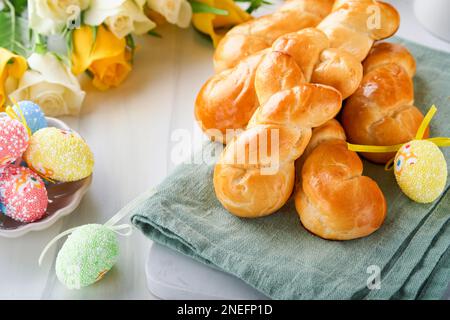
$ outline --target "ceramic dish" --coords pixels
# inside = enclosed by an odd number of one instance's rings
[[[76,182],[51,184],[47,186],[47,188],[49,199],[49,203],[46,215],[41,220],[27,224],[16,221],[0,213],[0,237],[14,238],[22,236],[31,231],[39,231],[48,228],[61,218],[70,214],[78,207],[83,197],[89,188],[92,182],[92,176]],[[50,127],[54,127],[66,130],[70,130],[70,128],[63,122],[57,119],[47,117],[48,125]]]
[[[414,4],[414,8],[415,14],[420,23],[429,31],[436,36],[445,41],[450,42],[450,21],[449,17],[450,9],[450,1],[446,0],[416,0]]]

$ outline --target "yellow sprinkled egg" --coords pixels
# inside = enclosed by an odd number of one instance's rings
[[[402,146],[395,157],[394,168],[395,175],[398,183],[403,192],[410,198],[415,201],[421,203],[429,203],[435,201],[442,193],[445,187],[447,179],[447,166],[445,158],[440,149],[432,142],[424,140],[414,140]]]
[[[29,167],[44,177],[55,181],[64,182],[71,182],[81,180],[91,175],[93,170],[94,162],[93,155],[89,147],[86,143],[77,133],[56,128],[45,128],[34,133],[30,140],[30,144],[24,155],[24,159]]]

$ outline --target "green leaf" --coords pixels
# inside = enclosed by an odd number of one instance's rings
[[[35,45],[34,52],[42,55],[43,54],[47,53],[47,49],[48,50],[46,45],[41,43],[38,43]]]
[[[236,2],[243,2],[250,3],[250,4],[246,11],[249,13],[251,13],[259,8],[263,5],[271,5],[272,3],[266,0],[233,0]]]
[[[2,11],[0,14],[0,46],[9,50],[17,54],[27,57],[30,53],[30,41],[31,43],[30,35],[28,31],[28,24],[26,19],[14,15],[14,12],[10,12]]]
[[[162,35],[157,32],[153,30],[150,30],[147,34],[154,37],[161,38],[162,38]]]
[[[27,7],[27,0],[13,0],[9,2],[14,6],[14,7],[16,15],[20,15],[24,12]]]
[[[33,52],[35,52],[39,54],[43,54],[47,53],[48,49],[47,44],[47,38],[41,35],[37,34],[33,34],[34,41],[34,45]]]
[[[71,57],[73,53],[73,34],[74,30],[68,30],[65,34],[64,36],[66,44],[66,55],[69,57]]]
[[[85,72],[85,73],[90,79],[94,79],[95,77],[95,76],[92,71],[91,72],[88,68]]]
[[[131,34],[127,36],[126,37],[126,43],[128,48],[131,52],[131,59],[130,63],[133,64],[134,62],[134,58],[136,47],[135,41],[133,36]]]
[[[69,68],[71,67],[71,63],[70,59],[66,55],[62,55],[58,53],[54,52],[51,52],[52,56],[53,55],[60,61],[64,64],[68,66]]]
[[[134,38],[131,34],[126,36],[126,41],[127,47],[131,49],[133,52],[136,48],[136,46]]]
[[[204,3],[196,1],[190,1],[191,6],[194,13],[211,13],[217,15],[224,15],[224,16],[228,15],[228,11],[210,6]]]

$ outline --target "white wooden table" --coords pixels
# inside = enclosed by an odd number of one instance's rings
[[[88,223],[103,223],[131,200],[145,190],[160,183],[174,167],[171,158],[171,148],[176,142],[171,141],[171,134],[175,129],[195,130],[193,106],[197,92],[206,79],[212,74],[212,47],[209,41],[191,29],[182,30],[169,26],[158,29],[164,38],[146,37],[140,40],[134,69],[129,79],[118,89],[105,92],[96,91],[89,83],[83,85],[88,94],[82,114],[79,118],[67,118],[63,119],[87,140],[95,154],[96,162],[93,185],[77,211],[45,231],[30,234],[18,239],[0,239],[0,299],[155,299],[146,288],[144,265],[151,242],[139,232],[128,238],[121,239],[121,253],[119,263],[101,282],[80,291],[69,291],[60,284],[54,272],[54,262],[58,247],[54,247],[49,253],[42,267],[38,268],[37,261],[42,249],[50,239],[66,229]],[[420,40],[425,44],[450,51],[450,45],[431,37],[413,21],[408,0],[393,1],[402,12],[403,23],[398,35],[413,39]]]

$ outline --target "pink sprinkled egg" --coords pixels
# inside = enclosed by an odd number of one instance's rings
[[[48,204],[48,197],[46,188],[44,183],[40,177],[28,168],[16,166],[10,166],[5,168],[1,174],[0,181],[0,200],[3,213],[13,219],[25,223],[30,223],[40,219],[45,215]]]
[[[24,125],[20,122],[16,120],[5,117],[0,119],[0,171],[4,167],[12,163],[22,156],[29,144],[29,137],[28,132]]]

